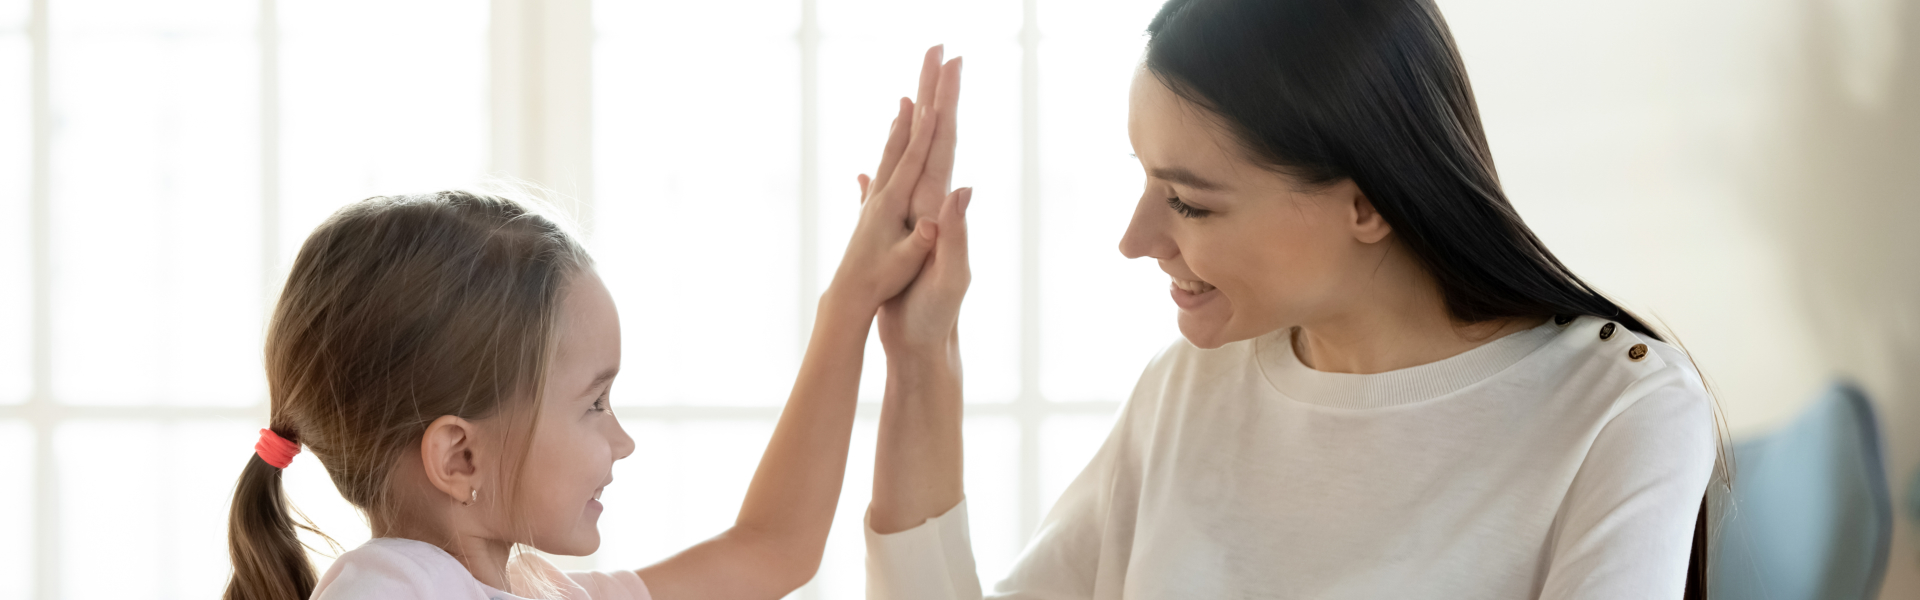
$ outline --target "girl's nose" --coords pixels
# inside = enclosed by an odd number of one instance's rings
[[[633,439],[616,420],[614,424],[615,430],[612,435],[611,439],[615,460],[625,459],[634,452],[636,445]]]

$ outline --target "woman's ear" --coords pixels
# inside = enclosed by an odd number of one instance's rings
[[[447,415],[436,419],[427,427],[420,446],[422,462],[428,483],[457,502],[465,503],[473,501],[481,484],[478,466],[480,449],[477,443],[480,433],[474,423],[458,417]]]
[[[1340,182],[1337,188],[1341,197],[1347,200],[1349,207],[1349,222],[1356,240],[1365,244],[1374,244],[1386,239],[1392,232],[1391,226],[1375,208],[1368,197],[1351,179]]]

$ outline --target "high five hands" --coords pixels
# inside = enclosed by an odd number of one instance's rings
[[[941,64],[941,46],[929,50],[920,79],[920,102],[902,99],[875,176],[860,175],[862,209],[857,226],[834,279],[833,291],[863,306],[879,306],[882,342],[895,341],[907,346],[921,346],[950,338],[960,299],[970,279],[966,258],[964,211],[971,190],[948,193],[955,150],[954,109],[957,105],[960,59]],[[902,319],[907,314],[925,318]]]
[[[903,224],[930,220],[938,230],[937,240],[913,283],[880,306],[878,321],[880,338],[888,354],[944,352],[957,362],[957,317],[962,299],[970,283],[965,215],[973,191],[969,187],[949,192],[957,142],[957,119],[962,61],[959,57],[942,63],[944,47],[935,45],[924,56],[916,100],[902,99],[879,166],[872,177],[858,176],[863,204],[897,202],[905,195],[907,211]],[[919,142],[928,133],[924,150]]]

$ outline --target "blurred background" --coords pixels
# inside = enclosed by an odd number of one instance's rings
[[[339,206],[371,195],[439,190],[505,177],[550,187],[583,225],[624,318],[626,361],[614,402],[639,447],[606,492],[602,550],[563,566],[634,569],[725,529],[733,515],[793,377],[813,306],[856,216],[856,174],[873,168],[897,97],[912,94],[920,51],[936,42],[967,61],[957,185],[973,185],[974,285],[963,316],[968,392],[967,475],[979,567],[995,582],[1056,495],[1092,454],[1142,366],[1177,335],[1163,274],[1114,250],[1142,181],[1125,136],[1126,88],[1158,0],[752,0],[737,2],[638,0],[0,0],[0,454],[0,596],[52,599],[212,598],[225,586],[227,496],[266,416],[260,355],[265,315],[306,232]],[[1523,217],[1577,273],[1674,329],[1710,378],[1735,439],[1763,435],[1790,420],[1836,375],[1859,382],[1882,417],[1887,474],[1897,506],[1920,463],[1920,238],[1907,229],[1920,220],[1920,0],[1622,0],[1604,3],[1440,0],[1468,66],[1504,183]],[[863,593],[861,518],[867,500],[881,368],[874,343],[843,501],[822,572],[796,598],[859,598]],[[313,459],[304,455],[287,471],[295,503],[350,549],[368,534]],[[1898,521],[1882,598],[1920,598],[1920,546],[1912,520]]]

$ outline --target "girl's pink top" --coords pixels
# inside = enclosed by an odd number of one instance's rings
[[[563,573],[546,560],[534,554],[522,554],[511,560],[508,569],[511,591],[501,591],[477,581],[462,564],[438,546],[414,540],[395,538],[376,538],[340,556],[316,584],[313,600],[525,600],[530,597],[557,600],[651,600],[646,586],[634,571]],[[545,586],[551,591],[538,591]]]

